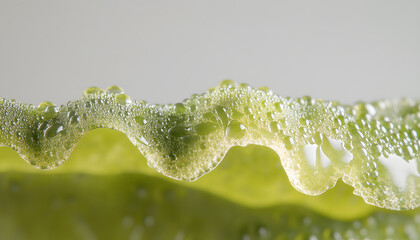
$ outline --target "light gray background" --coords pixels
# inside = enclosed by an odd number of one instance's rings
[[[358,100],[368,101],[381,98],[413,97],[419,99],[420,79],[420,1],[359,0],[345,1],[336,0],[278,1],[196,1],[176,0],[90,1],[0,0],[0,96],[34,104],[47,100],[60,104],[80,98],[83,90],[90,86],[106,87],[113,84],[121,86],[133,98],[154,103],[173,103],[178,102],[194,93],[201,93],[226,78],[256,86],[267,86],[279,95],[296,97],[306,95],[326,99],[335,99],[349,104]]]

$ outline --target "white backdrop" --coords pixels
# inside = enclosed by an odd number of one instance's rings
[[[83,90],[90,86],[106,87],[113,84],[121,86],[134,99],[157,103],[175,103],[195,93],[201,93],[226,78],[256,86],[267,86],[279,95],[296,97],[306,95],[326,99],[335,99],[349,104],[358,100],[369,101],[381,98],[414,97],[419,99],[420,76],[420,1],[361,0],[349,1],[326,0],[286,1],[174,1],[152,0],[90,1],[0,0],[0,96],[34,104],[47,100],[60,104],[80,98]]]

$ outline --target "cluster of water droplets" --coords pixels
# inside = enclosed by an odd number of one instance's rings
[[[391,209],[410,209],[420,205],[420,174],[419,153],[420,113],[419,102],[408,100],[359,103],[353,106],[342,105],[333,101],[325,101],[304,97],[298,99],[284,98],[276,95],[266,88],[255,89],[245,84],[239,84],[226,80],[202,95],[194,95],[180,103],[165,105],[151,105],[133,100],[117,86],[112,86],[104,90],[94,87],[85,90],[82,99],[60,106],[45,102],[36,107],[2,99],[0,103],[0,144],[13,147],[31,164],[41,168],[53,168],[63,163],[83,135],[87,132],[97,128],[111,128],[123,132],[146,157],[150,166],[166,176],[181,180],[194,180],[215,168],[232,146],[252,144],[266,145],[277,152],[293,186],[300,191],[309,194],[319,194],[334,186],[339,177],[355,188],[355,193],[363,197],[368,203]]]

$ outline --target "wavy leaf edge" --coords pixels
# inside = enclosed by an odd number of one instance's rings
[[[0,98],[0,145],[14,148],[24,160],[37,168],[50,169],[59,166],[67,159],[83,135],[96,128],[110,128],[123,132],[146,158],[149,166],[164,175],[179,180],[193,181],[217,167],[231,147],[251,144],[267,146],[277,153],[292,185],[299,191],[311,195],[320,194],[333,187],[339,178],[355,189],[354,194],[361,196],[367,203],[380,207],[394,210],[413,209],[420,205],[419,143],[420,127],[420,102],[408,99],[379,101],[371,103],[358,103],[354,105],[342,105],[338,102],[317,100],[306,97],[295,99],[277,96],[266,88],[255,89],[245,84],[239,84],[226,80],[201,95],[194,95],[180,103],[164,105],[153,105],[133,100],[117,86],[111,86],[105,91],[95,87],[85,90],[83,98],[58,107],[49,102],[41,103],[38,107]]]

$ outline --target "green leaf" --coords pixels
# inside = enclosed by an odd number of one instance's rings
[[[416,239],[419,234],[420,211],[414,210],[401,212],[385,210],[366,204],[361,198],[352,194],[352,188],[340,181],[334,188],[319,196],[310,196],[297,192],[289,183],[276,153],[271,149],[254,145],[232,148],[215,170],[194,182],[178,181],[162,176],[146,165],[146,160],[122,133],[112,130],[100,129],[88,133],[80,142],[68,160],[61,167],[51,170],[40,170],[27,165],[11,148],[0,148],[0,160],[0,230],[3,239],[143,239],[306,239],[312,236],[321,239],[347,238],[394,239]]]

